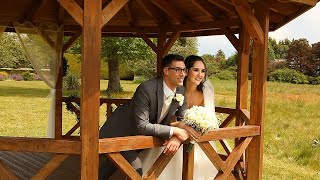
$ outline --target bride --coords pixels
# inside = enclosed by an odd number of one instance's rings
[[[184,85],[186,90],[185,94],[187,101],[188,108],[191,108],[193,106],[203,106],[211,111],[215,112],[214,99],[214,91],[213,87],[207,77],[207,72],[206,66],[202,58],[198,56],[192,55],[185,58],[185,65],[188,71],[185,79],[184,80]],[[197,180],[201,180],[214,179],[214,178],[218,172],[214,166],[199,146],[196,143],[194,146],[194,175],[193,179]],[[180,148],[163,171],[158,179],[163,180],[175,180],[182,179],[182,165],[183,149],[181,146]],[[146,174],[149,169],[155,161],[163,151],[164,147],[158,147],[160,148],[155,148],[141,152],[139,156],[141,160],[143,167],[143,174]],[[211,142],[211,145],[215,148],[214,142]]]

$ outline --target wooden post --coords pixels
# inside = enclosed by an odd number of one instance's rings
[[[101,35],[101,28],[102,0],[84,0],[83,29],[82,35],[83,39],[81,73],[81,113],[80,111],[81,124],[81,180],[98,180],[99,142],[99,118],[100,96],[100,69]]]
[[[62,98],[63,94],[62,90],[63,78],[63,54],[62,50],[63,38],[63,27],[58,34],[56,51],[59,56],[59,57],[56,58],[61,58],[59,62],[57,59],[58,65],[58,74],[56,82],[56,87],[55,106],[55,139],[62,139]],[[60,54],[61,52],[61,56]]]
[[[193,179],[194,169],[194,146],[190,153],[185,151],[187,150],[189,145],[192,145],[190,144],[183,144],[183,160],[182,179],[185,180],[191,180]]]
[[[257,3],[255,7],[255,15],[263,31],[263,44],[259,45],[254,42],[253,51],[252,74],[251,97],[251,103],[250,124],[255,125],[261,126],[260,132],[261,132],[260,136],[255,136],[252,141],[249,145],[248,150],[248,171],[247,175],[248,179],[257,179],[262,180],[262,167],[263,153],[264,127],[265,109],[266,89],[267,71],[268,41],[269,19],[269,10],[259,3]]]
[[[164,56],[163,51],[166,40],[166,34],[162,32],[161,31],[158,35],[157,48],[158,48],[157,55],[157,76],[161,76],[162,74],[161,64],[163,56]]]

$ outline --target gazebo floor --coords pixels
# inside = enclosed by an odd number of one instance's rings
[[[18,179],[24,180],[28,180],[32,177],[46,164],[47,164],[54,155],[55,154],[49,153],[23,152],[0,151],[0,160],[15,174]],[[62,164],[49,175],[46,179],[51,180],[75,180],[80,179],[80,155],[70,155]]]

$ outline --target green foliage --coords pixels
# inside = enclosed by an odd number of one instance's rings
[[[221,61],[221,67],[222,69],[226,69],[231,66],[237,66],[238,53],[236,52],[230,56],[226,61]]]
[[[189,38],[183,37],[181,37],[177,39],[177,40],[171,48],[169,52],[170,55],[170,53],[182,55],[184,57],[188,57],[186,56],[198,54],[198,41],[196,37],[187,37]]]
[[[274,61],[275,57],[275,53],[273,48],[271,44],[269,42],[268,44],[268,61]]]
[[[0,38],[0,67],[13,68],[26,67],[30,67],[30,63],[27,59],[26,55],[20,43],[16,34],[14,33],[3,33],[1,37]]]
[[[143,78],[141,79],[149,79],[153,77],[155,77],[156,71],[156,59],[147,59],[143,61],[136,61],[132,67],[132,71],[133,71],[135,77],[138,76],[142,76]]]
[[[320,84],[320,76],[316,77],[308,76],[308,78],[309,84],[318,85]]]
[[[303,74],[295,70],[290,69],[286,68],[282,69],[278,69],[272,72],[268,75],[268,79],[271,81],[285,82],[297,84],[303,84],[308,83],[308,81],[307,77]]]
[[[228,70],[224,70],[222,71],[217,74],[216,73],[216,77],[222,80],[235,80],[236,78],[236,72]]]
[[[21,74],[21,76],[22,76],[24,81],[32,81],[34,76],[29,72],[28,71]]]
[[[220,49],[219,49],[216,54],[215,57],[217,60],[217,61],[221,61],[226,59],[225,53]]]
[[[69,74],[65,77],[63,79],[63,89],[66,90],[79,90],[80,88],[80,83],[77,75],[71,74],[71,73]]]
[[[287,66],[291,69],[297,70],[298,71],[306,75],[311,75],[310,73],[310,69],[308,65],[310,64],[311,57],[312,53],[312,49],[307,40],[303,38],[297,40],[293,40],[289,47],[287,59]]]

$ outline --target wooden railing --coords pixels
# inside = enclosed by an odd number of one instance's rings
[[[249,112],[243,108],[239,110],[220,107],[216,107],[216,112],[223,113],[228,115],[221,125],[219,130],[211,131],[201,137],[197,142],[200,147],[205,153],[209,159],[219,172],[216,179],[246,179],[245,164],[243,154],[254,136],[260,135],[260,126],[246,125],[250,118]],[[62,140],[58,140],[43,138],[22,138],[0,137],[0,150],[11,151],[46,152],[57,153],[32,179],[44,179],[48,176],[71,154],[81,154],[81,142],[78,137],[70,135],[80,126],[79,122],[64,135]],[[114,162],[125,175],[131,179],[156,179],[162,172],[173,156],[169,156],[161,154],[145,175],[142,178],[125,159],[119,152],[124,151],[159,147],[163,145],[163,140],[152,136],[130,136],[128,137],[105,138],[99,140],[99,154],[104,154]],[[188,153],[184,151],[183,164],[183,179],[193,179],[193,152]],[[128,102],[130,99],[101,99],[100,105],[106,104],[106,115],[110,115],[111,111],[111,104],[119,105]],[[71,99],[69,98],[63,98],[63,101],[71,107],[77,117],[81,114],[75,103],[79,102],[78,98]],[[208,142],[214,140],[220,142],[225,152],[219,154]],[[242,124],[238,126],[231,127],[231,122],[235,119],[237,111],[240,115]],[[0,174],[3,170],[7,175],[12,173],[5,167],[4,163],[0,162]],[[231,148],[226,140],[232,138],[237,139],[233,149]]]

